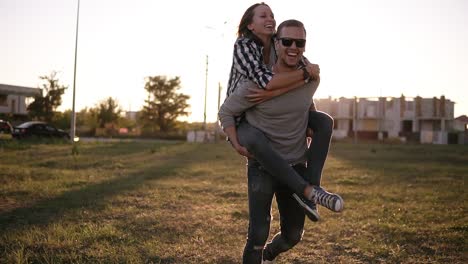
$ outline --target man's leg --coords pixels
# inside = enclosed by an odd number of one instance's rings
[[[248,171],[248,189],[249,211],[249,224],[247,240],[244,250],[243,257],[243,264],[260,264],[262,261],[262,255],[264,247],[269,235],[271,216],[271,207],[272,199],[274,194],[273,189],[272,177],[262,169],[259,163],[249,158]]]
[[[275,191],[280,217],[280,232],[274,236],[273,240],[268,244],[264,250],[263,258],[270,261],[276,258],[281,253],[287,251],[295,246],[302,239],[305,217],[303,210],[292,197],[292,191],[284,185],[282,185]],[[302,165],[298,165],[294,167],[299,173],[304,173],[306,167]]]

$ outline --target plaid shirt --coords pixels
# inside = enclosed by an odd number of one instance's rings
[[[271,68],[263,63],[263,46],[261,46],[251,39],[243,37],[239,37],[236,41],[234,45],[233,59],[227,90],[227,97],[233,93],[241,80],[249,79],[256,83],[260,88],[264,89],[273,76]],[[274,45],[272,45],[272,51],[275,55]]]
[[[271,67],[276,61],[276,51],[274,45],[274,40],[273,38],[271,51],[273,58],[270,58],[270,65],[263,64],[263,47],[258,44],[252,39],[243,37],[239,37],[236,41],[234,45],[233,59],[228,84],[226,96],[227,97],[233,93],[241,80],[250,80],[257,84],[259,88],[265,89],[268,83],[273,78],[273,74]],[[305,56],[299,63],[299,69],[305,67]]]
[[[236,40],[234,45],[233,60],[227,88],[226,98],[230,96],[236,89],[239,83],[243,80],[250,80],[257,84],[259,88],[265,89],[266,86],[273,77],[273,73],[270,67],[277,61],[276,51],[274,45],[274,37],[272,40],[271,54],[270,61],[270,65],[263,64],[263,47],[250,38],[240,37]],[[299,63],[298,67],[299,69],[305,67],[305,57],[303,57]],[[244,114],[236,118],[236,126],[240,123],[244,116]]]

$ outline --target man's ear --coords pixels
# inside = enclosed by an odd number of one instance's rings
[[[279,44],[279,40],[280,39],[276,38],[275,37],[274,42],[276,52],[278,52],[280,47],[279,45],[280,43]]]

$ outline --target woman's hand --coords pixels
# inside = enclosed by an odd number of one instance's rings
[[[306,63],[306,69],[310,75],[313,80],[318,80],[320,76],[320,68],[318,64],[314,64],[310,63],[310,61],[306,58],[304,58]]]
[[[308,64],[306,67],[306,68],[310,75],[313,80],[318,80],[320,77],[320,68],[318,64]]]

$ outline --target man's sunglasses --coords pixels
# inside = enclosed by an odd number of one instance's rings
[[[281,44],[286,47],[290,47],[293,43],[294,42],[296,43],[296,47],[298,48],[302,48],[305,47],[306,41],[305,39],[300,39],[284,38],[280,38]]]

